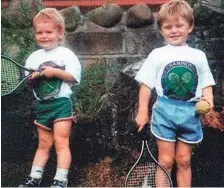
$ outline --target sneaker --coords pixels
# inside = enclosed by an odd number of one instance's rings
[[[64,181],[54,180],[52,186],[51,184],[51,188],[56,188],[67,187],[67,185],[68,181]]]
[[[27,178],[23,181],[21,185],[18,186],[20,187],[40,187],[41,179],[37,179],[30,177]]]

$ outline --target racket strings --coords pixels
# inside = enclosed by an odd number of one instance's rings
[[[2,94],[7,93],[12,90],[17,86],[20,81],[21,77],[20,75],[20,71],[19,69],[15,64],[8,60],[3,58],[1,58],[1,92]]]
[[[151,163],[145,162],[147,163],[141,163],[137,164],[133,170],[130,174],[127,180],[127,187],[171,187],[169,179],[166,173],[160,166],[155,163]]]

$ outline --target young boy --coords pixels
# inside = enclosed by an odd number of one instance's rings
[[[176,173],[177,185],[180,187],[191,187],[191,161],[192,145],[201,142],[203,135],[199,118],[195,116],[195,103],[199,100],[208,100],[211,109],[213,106],[213,96],[212,85],[215,85],[213,77],[209,68],[205,53],[197,49],[193,49],[186,44],[188,35],[192,32],[194,24],[193,10],[186,1],[178,0],[172,0],[162,6],[157,17],[158,25],[161,34],[168,44],[166,46],[153,50],[149,55],[135,78],[141,84],[139,94],[139,106],[136,121],[139,132],[149,122],[148,111],[148,105],[150,100],[152,88],[155,88],[158,96],[157,100],[154,105],[152,110],[151,125],[151,132],[156,137],[158,148],[158,160],[170,173],[175,160],[177,167],[177,175]]]
[[[71,86],[80,82],[81,66],[77,56],[70,50],[59,45],[64,36],[65,27],[63,18],[57,10],[53,8],[47,8],[42,10],[34,17],[33,24],[35,31],[35,37],[37,44],[42,48],[34,52],[29,56],[26,62],[26,67],[38,70],[32,74],[29,80],[34,84],[34,94],[37,100],[36,109],[36,119],[33,123],[37,126],[38,138],[38,147],[34,158],[30,175],[19,187],[39,187],[40,185],[44,168],[48,160],[51,147],[55,144],[57,159],[57,168],[52,187],[67,187],[67,177],[71,162],[71,154],[69,146],[69,137],[71,130],[72,122],[74,119],[72,112],[72,102],[70,98],[72,93]]]

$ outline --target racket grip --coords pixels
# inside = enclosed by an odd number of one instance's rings
[[[147,140],[148,136],[149,127],[149,123],[145,124],[145,125],[141,131],[140,133],[139,131],[139,137],[143,140]]]
[[[36,82],[35,79],[27,79],[27,82],[26,80],[27,85],[31,88],[33,88]]]

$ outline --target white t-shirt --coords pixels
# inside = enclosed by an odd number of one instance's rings
[[[210,70],[207,59],[205,53],[200,50],[192,48],[187,45],[179,46],[173,46],[169,44],[163,47],[155,49],[151,52],[143,64],[141,68],[137,74],[135,78],[138,82],[144,84],[151,89],[155,88],[158,96],[169,98],[177,100],[191,101],[195,101],[202,96],[202,89],[208,86],[216,85]]]
[[[69,73],[74,77],[78,84],[80,83],[81,75],[81,66],[79,61],[76,55],[69,49],[65,47],[59,46],[51,50],[47,50],[41,49],[34,52],[27,58],[25,67],[32,69],[37,70],[41,64],[45,63],[43,62],[51,61],[55,63],[59,66],[65,66],[65,70]],[[71,82],[67,82],[63,81],[61,85],[61,87],[60,92],[54,97],[56,98],[65,97],[69,98],[72,93],[72,92],[71,88],[73,84]],[[35,98],[39,99],[36,95],[34,91]]]

